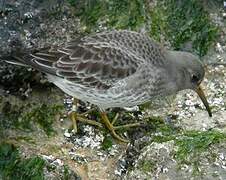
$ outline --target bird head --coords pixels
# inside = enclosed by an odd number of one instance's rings
[[[172,75],[177,84],[177,86],[182,88],[178,90],[189,89],[191,89],[195,91],[199,96],[203,103],[210,117],[212,117],[212,113],[205,95],[200,85],[203,79],[204,79],[205,71],[203,66],[198,57],[192,54],[187,52],[177,51],[167,51],[167,55],[171,68],[172,66],[173,71],[173,75]]]

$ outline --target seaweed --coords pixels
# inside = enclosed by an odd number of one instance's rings
[[[15,179],[24,180],[40,180],[44,179],[44,173],[45,161],[41,158],[37,156],[25,159],[21,158],[20,154],[17,148],[12,144],[6,143],[4,142],[0,144],[0,178],[7,180]]]
[[[37,105],[32,105],[31,109],[31,104],[17,105],[13,105],[8,102],[5,102],[2,109],[3,114],[3,118],[1,118],[2,123],[0,125],[1,128],[15,128],[20,129],[24,131],[30,131],[34,130],[35,125],[37,125],[49,136],[55,133],[53,126],[55,115],[60,113],[63,108],[63,106],[59,105],[49,105],[45,104]]]
[[[205,55],[210,47],[211,47],[218,37],[218,33],[219,31],[217,26],[212,23],[209,17],[209,13],[205,9],[201,1],[194,0],[190,1],[182,0],[181,1],[175,0],[165,0],[157,3],[159,4],[157,6],[151,13],[152,20],[150,24],[150,35],[153,35],[156,40],[159,40],[161,35],[165,37],[170,43],[174,49],[178,50],[182,50],[186,49],[190,51],[193,51],[201,57]]]
[[[218,36],[218,28],[210,21],[209,14],[204,7],[204,3],[202,1],[194,0],[189,1],[183,0],[168,0],[158,1],[156,6],[151,7],[148,0],[105,0],[67,0],[74,8],[75,15],[79,17],[83,26],[83,30],[87,33],[106,30],[117,29],[127,29],[139,31],[145,29],[151,37],[158,41],[162,42],[163,38],[171,43],[172,47],[177,50],[186,49],[189,44],[192,45],[190,51],[195,51],[200,57],[205,55]]]

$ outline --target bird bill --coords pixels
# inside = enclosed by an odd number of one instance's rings
[[[203,103],[206,108],[207,111],[210,117],[212,117],[212,113],[211,110],[209,106],[209,104],[203,91],[201,87],[202,86],[198,86],[196,90],[195,90],[199,96]]]

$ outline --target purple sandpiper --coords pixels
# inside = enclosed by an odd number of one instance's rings
[[[32,53],[18,56],[12,56],[6,59],[8,62],[32,67],[46,74],[48,80],[53,83],[66,93],[74,97],[83,101],[87,101],[98,106],[100,110],[103,122],[115,138],[121,141],[128,142],[115,132],[116,128],[109,120],[106,114],[106,109],[116,107],[129,107],[141,104],[160,96],[166,96],[185,89],[191,89],[197,92],[205,106],[210,116],[212,116],[208,103],[200,85],[204,77],[205,71],[198,57],[192,54],[187,52],[167,50],[144,34],[126,30],[115,30],[86,36],[70,42],[63,46],[45,48]],[[78,116],[74,114],[72,119],[75,122]]]

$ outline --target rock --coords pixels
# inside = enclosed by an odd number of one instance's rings
[[[58,1],[50,0],[51,1],[33,0],[29,1],[25,0],[0,0],[0,71],[0,83],[3,89],[7,90],[11,93],[20,94],[19,88],[22,87],[21,95],[27,97],[26,91],[30,88],[28,87],[31,83],[41,86],[43,77],[35,71],[31,70],[30,71],[25,68],[9,65],[1,61],[1,57],[8,56],[22,52],[30,52],[36,49],[65,43],[66,41],[76,37],[79,31],[79,22],[78,18],[74,17],[74,13],[68,4],[66,0],[56,0]]]
[[[128,173],[125,178],[132,179],[162,179],[166,178],[164,179],[170,178],[166,175],[168,171],[169,173],[169,169],[176,169],[176,162],[170,155],[170,154],[173,150],[174,146],[174,142],[172,141],[168,141],[170,142],[162,143],[152,143],[144,148],[143,149],[137,160],[134,165],[134,169],[133,170],[128,172]]]
[[[64,134],[65,137],[70,138],[71,136],[71,135],[68,131],[67,129]]]
[[[150,179],[158,179],[163,180],[167,179],[170,180],[193,179],[213,179],[217,177],[219,179],[226,179],[226,174],[225,164],[226,162],[225,157],[226,153],[225,148],[225,143],[220,144],[211,148],[211,152],[205,152],[201,153],[199,158],[198,167],[193,164],[194,158],[186,164],[180,164],[174,156],[176,150],[177,152],[177,147],[174,143],[174,141],[170,141],[162,143],[152,143],[148,146],[142,149],[141,153],[136,161],[132,170],[128,171],[124,178],[125,179],[137,179],[141,180]],[[212,157],[214,153],[215,157]]]
[[[226,69],[224,65],[220,66],[215,66],[208,65],[214,62],[225,63],[226,52],[225,37],[226,28],[222,19],[218,14],[220,12],[218,8],[216,13],[210,15],[214,23],[222,27],[221,40],[215,44],[215,48],[204,58],[207,64],[206,77],[202,83],[213,111],[213,117],[209,118],[200,100],[194,92],[188,91],[181,92],[171,98],[161,101],[156,100],[157,106],[144,110],[136,116],[137,120],[152,116],[159,116],[165,122],[157,122],[150,125],[146,125],[134,130],[128,135],[132,142],[127,146],[117,143],[113,141],[111,146],[103,150],[103,144],[105,137],[108,132],[104,132],[95,127],[79,124],[77,134],[70,133],[61,127],[67,120],[56,122],[54,128],[59,130],[59,134],[51,138],[47,137],[38,131],[28,133],[22,130],[8,129],[2,129],[5,138],[14,139],[22,147],[24,147],[23,152],[26,156],[31,156],[35,154],[47,154],[42,156],[48,163],[56,168],[52,173],[46,169],[45,175],[46,179],[63,178],[63,174],[68,174],[68,179],[111,179],[179,179],[226,179],[226,145],[224,141],[208,146],[199,156],[199,164],[196,168],[198,174],[194,176],[194,166],[190,165],[197,160],[197,157],[188,159],[191,164],[181,163],[180,160],[175,158],[175,154],[178,150],[178,146],[175,143],[175,139],[162,142],[153,142],[153,136],[163,134],[163,130],[169,130],[165,136],[175,135],[174,126],[181,130],[185,133],[190,131],[205,132],[211,129],[218,130],[225,133],[226,118]],[[47,1],[39,0],[0,0],[0,56],[7,56],[13,53],[24,51],[29,51],[47,46],[60,44],[77,37],[80,32],[80,22],[78,18],[74,16],[76,10],[67,5],[68,0],[51,0]],[[43,77],[30,69],[26,70],[0,62],[0,87],[6,89],[7,96],[11,97],[12,90],[20,92],[27,97],[31,93],[35,94],[35,90],[31,92],[32,82],[38,86]],[[31,105],[36,103],[40,104],[51,99],[50,94],[55,99],[53,89],[47,92],[45,87],[45,96],[36,96],[32,102],[29,96]],[[71,109],[72,104],[72,100],[69,96],[64,102],[67,109]],[[0,90],[1,98],[1,106],[7,97],[5,91]],[[9,98],[8,102],[24,104],[26,102],[13,98],[13,101]],[[84,108],[86,104],[79,106],[79,111],[83,112],[88,108]],[[151,1],[150,7],[155,8],[157,1]],[[31,138],[36,143],[29,143],[24,140]],[[97,115],[92,115],[91,120],[98,120]],[[59,97],[57,102],[61,104],[63,98]],[[179,132],[177,138],[182,138],[183,134]],[[51,100],[50,104],[57,103]],[[1,111],[0,116],[0,121],[2,116]],[[68,165],[69,169],[65,169]]]
[[[68,37],[75,32],[76,18],[71,18],[72,14],[71,10],[68,7],[66,1],[62,0],[53,1],[31,0],[32,1],[22,0],[17,1],[13,0],[8,1],[1,1],[2,5],[0,10],[1,14],[0,19],[0,32],[1,30],[0,39],[0,52],[1,56],[8,55],[13,52],[25,50],[30,49],[38,48],[52,44],[56,44],[61,43],[66,41]],[[73,29],[73,32],[70,30]]]

